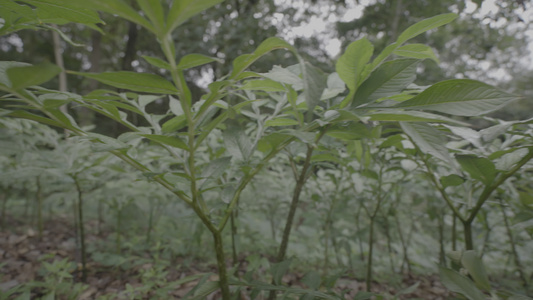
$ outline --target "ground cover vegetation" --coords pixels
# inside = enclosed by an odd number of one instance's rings
[[[245,15],[255,6],[226,6],[222,0],[188,1],[83,1],[77,0],[1,1],[2,34],[48,30],[55,38],[55,62],[27,63],[14,60],[0,60],[1,197],[2,255],[1,299],[172,299],[409,299],[413,298],[526,299],[532,294],[533,199],[529,182],[533,156],[532,119],[503,120],[485,116],[522,98],[505,90],[471,79],[450,79],[418,85],[416,81],[427,62],[440,63],[432,47],[414,40],[458,21],[455,12],[425,17],[391,34],[382,46],[364,37],[349,42],[334,63],[327,68],[279,37],[264,37],[248,51],[228,50],[232,44],[219,40],[212,41],[215,53],[182,53],[181,33],[199,38],[192,25],[211,11],[230,9]],[[141,67],[132,69],[134,59],[125,51],[121,68],[102,72],[97,63],[80,69],[64,68],[60,38],[75,49],[77,41],[57,28],[66,24],[86,27],[94,46],[106,31],[110,22],[129,21],[129,42],[136,34],[150,36]],[[215,78],[204,91],[197,85],[206,64]],[[91,123],[103,116],[116,130],[111,132]],[[80,83],[71,90],[66,84],[67,76]],[[438,273],[438,280],[419,277]],[[233,17],[231,26],[239,26],[239,18]]]

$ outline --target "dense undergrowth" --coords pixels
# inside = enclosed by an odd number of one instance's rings
[[[455,20],[456,14],[440,15],[417,22],[399,35],[397,39],[379,54],[365,37],[350,44],[336,62],[336,72],[327,74],[305,61],[294,47],[275,36],[266,40],[252,53],[235,58],[231,72],[211,83],[204,96],[194,98],[186,81],[186,70],[220,60],[196,53],[176,58],[172,33],[186,20],[221,1],[179,1],[165,7],[158,1],[138,0],[139,11],[121,1],[65,1],[53,9],[48,1],[7,1],[10,9],[3,11],[3,34],[23,29],[56,29],[47,25],[74,21],[98,30],[98,11],[112,14],[138,24],[155,37],[161,46],[161,57],[143,57],[160,70],[160,74],[119,71],[99,73],[68,71],[70,75],[96,80],[116,89],[101,89],[82,95],[40,86],[65,71],[50,62],[36,65],[9,61],[0,62],[2,157],[2,218],[5,230],[13,230],[4,220],[28,219],[37,238],[44,238],[46,220],[66,215],[75,229],[76,282],[87,282],[92,264],[128,270],[148,263],[146,268],[136,269],[142,284],[126,286],[122,298],[169,297],[180,285],[194,281],[196,287],[180,297],[199,299],[206,297],[237,298],[363,299],[400,297],[373,289],[376,282],[389,282],[407,295],[418,286],[403,286],[403,274],[414,276],[439,273],[443,285],[458,296],[473,299],[523,299],[531,290],[533,200],[529,183],[533,153],[531,120],[502,120],[481,117],[521,97],[471,79],[450,79],[425,88],[414,84],[419,63],[426,59],[439,62],[431,47],[420,44],[406,44],[410,39]],[[37,292],[47,299],[66,296],[45,280],[72,280],[70,259],[43,263],[45,275],[40,282],[6,288],[5,298],[27,299]],[[116,137],[99,134],[77,123],[73,111],[81,107],[95,111],[120,124],[125,132]],[[254,62],[274,50],[286,51],[299,62],[293,66],[274,66],[266,74],[249,71]],[[182,278],[164,276],[171,266],[185,262],[202,268]],[[367,293],[338,287],[342,278],[364,280]],[[480,120],[487,126],[473,130],[463,117]],[[289,272],[303,274],[297,284],[286,279]],[[67,287],[66,297],[76,298],[81,291]],[[152,113],[151,106],[165,104],[164,112]],[[64,15],[64,8],[77,12],[81,19]],[[199,274],[214,264],[213,273]]]

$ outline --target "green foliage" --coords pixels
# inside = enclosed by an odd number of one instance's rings
[[[519,97],[474,80],[458,79],[443,81],[426,88],[413,85],[419,63],[426,59],[438,61],[430,47],[420,44],[402,45],[407,41],[454,20],[457,14],[442,14],[418,22],[410,26],[379,53],[366,37],[351,43],[336,63],[336,73],[328,74],[306,61],[294,46],[277,37],[266,38],[252,53],[239,55],[231,62],[233,69],[210,84],[207,92],[196,98],[184,70],[212,63],[221,63],[221,59],[201,54],[178,55],[172,32],[221,1],[137,1],[138,8],[123,1],[62,1],[56,2],[85,16],[78,22],[94,28],[99,19],[89,17],[104,11],[140,25],[151,33],[163,56],[144,56],[147,62],[160,70],[163,75],[147,72],[115,71],[97,73],[71,71],[67,73],[98,81],[119,90],[94,90],[84,95],[47,89],[37,86],[53,79],[62,69],[50,63],[32,65],[10,62],[0,62],[0,90],[4,92],[0,99],[7,104],[1,111],[4,116],[31,120],[66,130],[72,142],[61,150],[58,141],[53,149],[68,156],[67,163],[51,169],[41,165],[38,175],[25,173],[35,184],[35,192],[40,208],[44,198],[41,175],[48,173],[77,186],[80,232],[83,238],[82,197],[86,189],[79,182],[91,183],[111,169],[118,178],[98,185],[113,216],[115,255],[101,255],[99,260],[114,265],[129,263],[119,253],[130,246],[122,240],[135,226],[127,227],[127,219],[141,220],[143,212],[150,211],[145,240],[150,241],[152,231],[157,227],[158,205],[169,199],[189,208],[188,212],[198,230],[209,232],[217,263],[218,280],[210,280],[207,273],[187,296],[197,300],[219,290],[225,300],[249,287],[255,296],[262,291],[269,291],[272,299],[278,292],[310,298],[338,299],[344,297],[331,290],[336,277],[328,277],[330,243],[340,266],[342,250],[353,268],[351,248],[368,246],[366,265],[367,290],[371,291],[376,234],[384,234],[392,256],[391,220],[399,224],[398,212],[403,205],[417,206],[417,194],[405,205],[401,196],[410,180],[423,191],[427,182],[417,179],[415,170],[425,174],[448,206],[463,225],[467,250],[473,250],[472,224],[489,198],[533,158],[530,132],[516,135],[512,130],[531,126],[530,122],[517,122],[478,133],[453,116],[477,116],[494,111]],[[263,243],[274,243],[285,208],[289,211],[277,258],[261,282],[249,276],[243,280],[228,273],[225,242],[230,226],[233,256],[237,258],[239,230],[234,220],[243,207],[256,203],[245,198],[252,198],[279,216],[269,218],[272,240],[260,238]],[[285,287],[283,280],[292,259],[285,259],[292,229],[302,195],[314,200],[313,205],[327,213],[304,211],[300,226],[309,231],[309,220],[321,220],[324,224],[320,233],[309,234],[324,248],[324,277],[310,271],[302,280],[307,288]],[[41,19],[38,14],[53,9],[47,0],[33,10],[18,2],[4,1],[8,7],[5,30],[35,29],[37,22],[56,24],[73,20]],[[77,124],[75,116],[61,106],[70,104],[92,110],[116,122],[127,131],[116,137],[98,133]],[[156,295],[161,298],[178,283],[167,283],[163,266],[143,271],[143,287],[127,286],[124,295],[132,299]],[[276,66],[268,73],[252,72],[252,65],[275,50],[286,50],[298,64],[285,67]],[[442,267],[441,275],[448,288],[477,300],[482,294],[463,276]],[[461,262],[481,289],[490,289],[489,280],[479,258],[466,251]],[[297,183],[282,194],[250,195],[250,187],[261,181],[278,190],[284,181]],[[357,211],[356,223],[366,223],[366,229],[347,236],[341,228],[352,228],[352,211]],[[46,265],[57,281],[67,278],[66,265]],[[408,243],[401,228],[398,232],[404,254],[402,265],[409,264]],[[495,144],[495,137],[502,134],[514,135],[507,143]],[[151,105],[157,102],[169,103],[162,112],[152,110]],[[259,181],[264,174],[280,176],[279,180]],[[429,216],[435,207],[430,192],[427,201]],[[166,244],[171,258],[181,252]],[[97,156],[96,152],[108,152],[115,157],[108,162],[108,155]],[[367,299],[371,294],[356,294],[357,299]],[[316,181],[316,188],[306,183],[311,178]],[[14,14],[29,26],[15,22]],[[408,58],[390,59],[392,53]],[[203,244],[201,236],[196,236],[198,246]],[[247,238],[254,239],[253,227]],[[9,175],[24,169],[14,168]],[[289,194],[290,203],[282,201]],[[420,226],[414,219],[411,226]],[[456,144],[447,143],[451,137]]]

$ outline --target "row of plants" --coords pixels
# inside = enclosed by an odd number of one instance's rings
[[[366,280],[366,291],[371,291],[376,247],[385,247],[390,264],[391,271],[430,266],[433,258],[439,260],[441,279],[449,289],[470,299],[485,299],[483,292],[502,298],[520,297],[491,286],[479,255],[491,253],[491,235],[507,238],[510,252],[526,292],[531,278],[523,264],[532,264],[524,253],[531,244],[531,226],[517,234],[508,219],[530,223],[532,201],[527,191],[527,174],[532,156],[531,121],[505,121],[483,118],[487,128],[475,131],[464,119],[487,114],[519,98],[489,85],[469,79],[451,79],[425,88],[414,84],[418,66],[424,59],[439,61],[431,48],[421,44],[405,44],[411,39],[455,20],[456,14],[439,15],[413,24],[380,53],[373,53],[373,46],[365,37],[351,43],[337,61],[334,73],[327,74],[305,61],[294,47],[277,37],[266,39],[254,52],[234,59],[232,72],[210,84],[207,93],[194,100],[186,81],[186,70],[220,60],[195,53],[177,59],[171,34],[189,19],[221,1],[183,1],[167,3],[138,0],[139,11],[121,1],[60,1],[61,8],[50,1],[6,1],[3,34],[23,29],[58,29],[50,24],[77,22],[99,31],[98,11],[112,14],[138,24],[157,38],[163,57],[143,57],[146,61],[161,70],[161,75],[121,71],[100,73],[66,72],[73,76],[82,76],[121,90],[99,89],[82,96],[41,86],[65,71],[50,62],[34,65],[18,62],[0,62],[3,126],[32,132],[32,123],[16,122],[7,117],[27,119],[65,130],[62,134],[39,127],[45,134],[32,134],[32,158],[13,151],[6,156],[5,165],[11,168],[4,177],[14,179],[3,188],[36,193],[35,215],[41,232],[43,202],[48,194],[64,193],[70,201],[77,225],[84,272],[87,252],[84,240],[86,194],[105,203],[114,213],[114,227],[121,229],[125,212],[148,212],[145,241],[158,240],[164,248],[187,239],[203,244],[202,231],[210,236],[219,279],[210,282],[206,276],[189,296],[201,298],[218,290],[224,300],[243,293],[275,299],[279,295],[295,294],[310,298],[343,299],[343,293],[333,290],[335,279],[348,271]],[[306,257],[301,251],[289,249],[298,243],[293,230],[317,243],[309,259],[320,262],[318,270],[305,277],[306,289],[284,286],[281,281],[291,262],[290,254]],[[118,137],[105,136],[79,126],[67,106],[88,108],[117,122],[127,130]],[[245,239],[270,249],[270,274],[255,277],[264,264],[257,256],[243,275],[236,271],[239,253],[246,253]],[[189,228],[196,227],[194,236],[153,236],[160,216],[175,221],[187,214]],[[253,63],[274,50],[286,51],[298,60],[297,66],[274,66],[266,73],[253,72]],[[420,236],[436,239],[435,257],[413,258],[414,246],[422,247]],[[497,232],[490,220],[496,213],[505,220],[505,233]],[[169,104],[166,114],[151,114],[150,106],[158,101]],[[115,236],[116,253],[122,250],[120,229]],[[476,231],[484,233],[483,249],[475,244],[479,238]],[[176,212],[161,214],[162,207],[173,207]],[[27,145],[26,137],[17,137],[19,146]],[[423,228],[432,222],[438,233]],[[371,293],[360,293],[358,299],[371,298]],[[101,208],[96,214],[99,220],[104,219]],[[142,191],[132,187],[142,181]],[[460,269],[468,273],[469,278],[459,273]]]

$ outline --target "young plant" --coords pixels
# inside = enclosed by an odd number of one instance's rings
[[[121,0],[57,0],[52,2],[24,0],[9,3],[2,32],[11,32],[25,28],[49,28],[48,24],[62,24],[73,20],[95,29],[100,20],[97,11],[111,13],[143,27],[158,41],[164,58],[144,57],[146,61],[167,74],[167,78],[154,74],[121,71],[98,73],[68,72],[126,91],[96,90],[83,96],[72,93],[47,89],[37,86],[50,80],[63,70],[50,63],[33,65],[17,62],[0,62],[0,90],[7,93],[0,98],[14,105],[1,111],[2,115],[28,119],[61,128],[94,144],[94,150],[108,151],[139,171],[151,181],[159,184],[191,208],[211,235],[216,257],[219,281],[207,283],[203,291],[220,291],[224,300],[230,299],[230,279],[227,271],[223,232],[239,202],[241,193],[261,170],[288,145],[298,140],[306,145],[306,153],[302,169],[297,173],[291,206],[277,260],[284,259],[297,203],[312,166],[311,159],[315,148],[325,133],[335,128],[338,136],[351,135],[353,126],[342,126],[366,121],[447,122],[448,118],[418,110],[429,110],[456,115],[471,115],[489,112],[517,97],[472,80],[453,80],[441,82],[422,91],[407,89],[414,81],[418,63],[424,59],[436,59],[431,49],[423,45],[402,45],[407,41],[429,30],[450,22],[458,16],[446,14],[424,20],[406,29],[393,44],[389,45],[371,61],[374,46],[365,38],[351,43],[336,64],[336,73],[326,77],[322,72],[304,61],[295,48],[279,38],[268,38],[253,53],[240,56],[233,61],[233,70],[226,76],[210,84],[207,93],[194,99],[186,80],[186,70],[221,60],[193,53],[177,59],[172,33],[182,24],[198,13],[223,1],[220,0],[194,1],[162,1],[136,0],[141,12]],[[60,106],[73,103],[93,110],[124,126],[128,131],[116,138],[94,133],[82,127]],[[246,71],[257,60],[275,49],[287,49],[297,59],[298,65],[286,68],[275,68],[267,74]],[[159,157],[144,157],[136,149],[141,141],[156,144],[166,151],[165,157],[173,161],[166,170],[157,169]],[[148,113],[147,106],[156,101],[169,102],[167,114]],[[237,286],[248,285],[256,289],[294,291],[283,287],[237,282]],[[260,105],[269,102],[271,116],[261,116]],[[132,122],[128,114],[144,121],[145,127]],[[387,61],[393,54],[404,58]],[[221,136],[224,144],[215,142]],[[318,291],[309,295],[322,296]],[[346,88],[348,92],[338,97]],[[212,155],[205,155],[208,148]]]

